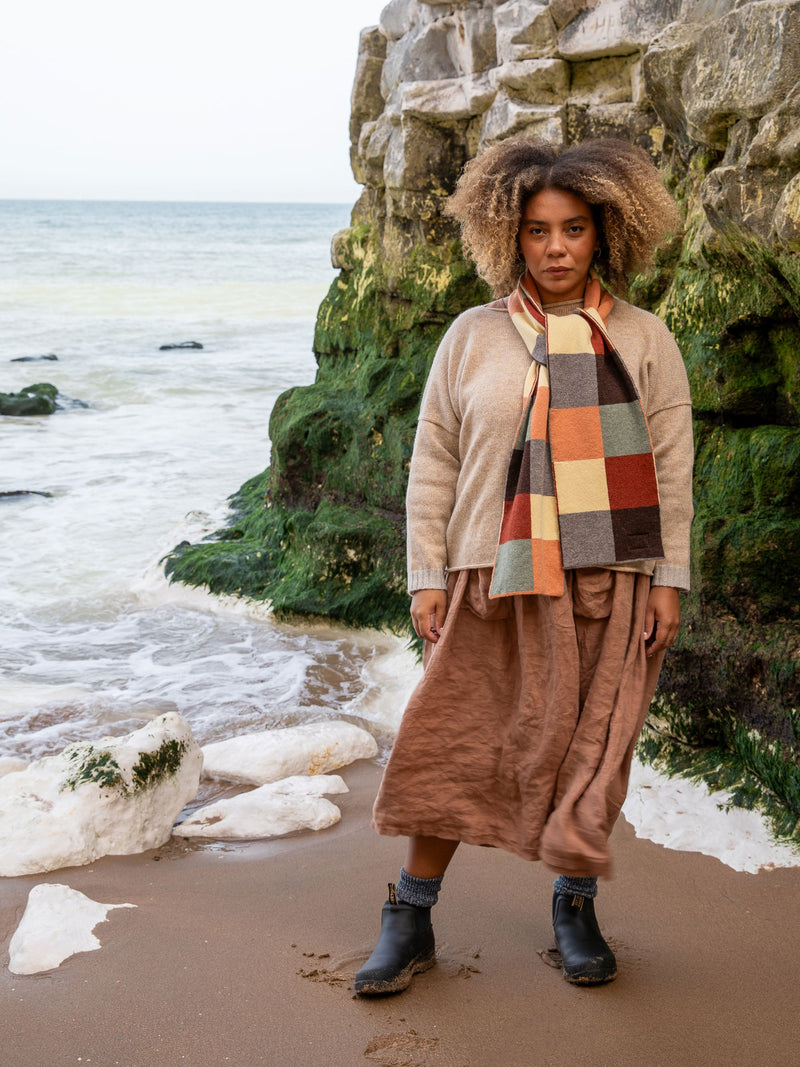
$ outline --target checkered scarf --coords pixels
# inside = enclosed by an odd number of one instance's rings
[[[523,414],[509,465],[502,523],[490,594],[491,598],[526,593],[559,596],[564,592],[564,568],[579,568],[663,558],[658,489],[648,426],[636,386],[607,333],[605,323],[614,301],[593,276],[587,284],[583,308],[563,317],[543,313],[534,281],[527,273],[507,301],[511,318],[533,358],[524,387]]]

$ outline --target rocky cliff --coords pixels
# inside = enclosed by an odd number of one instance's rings
[[[637,279],[633,299],[665,318],[685,354],[695,404],[697,516],[694,527],[694,588],[685,605],[686,626],[662,676],[660,703],[643,746],[678,764],[691,744],[693,761],[743,794],[765,788],[785,804],[784,830],[800,826],[798,647],[800,636],[800,0],[590,0],[429,2],[425,0],[392,0],[360,40],[350,126],[353,172],[365,190],[353,210],[351,228],[335,236],[332,255],[340,273],[320,309],[315,337],[318,371],[314,385],[292,390],[278,399],[270,424],[273,466],[234,497],[239,520],[210,544],[179,547],[167,563],[172,577],[271,598],[277,610],[329,615],[356,623],[402,626],[408,616],[403,574],[403,495],[420,394],[437,341],[454,315],[488,295],[462,259],[456,233],[441,209],[464,162],[485,145],[520,132],[569,142],[589,136],[623,136],[650,151],[682,209],[685,228],[661,251],[655,272]]]

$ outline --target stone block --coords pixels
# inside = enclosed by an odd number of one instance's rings
[[[418,26],[398,40],[389,41],[381,78],[381,92],[385,100],[392,105],[399,86],[403,83],[417,81],[432,81],[455,77],[464,72],[457,69],[449,49],[449,28],[442,20],[425,26]]]
[[[655,159],[659,156],[662,146],[663,131],[654,112],[642,109],[631,103],[590,106],[566,106],[566,125],[567,137],[570,143],[591,138],[619,138],[636,144],[648,151]]]
[[[630,68],[631,92],[631,100],[638,106],[642,106],[649,105],[650,101],[647,95],[647,90],[642,68],[642,60],[641,58],[634,61]]]
[[[355,179],[363,184],[383,184],[383,167],[385,155],[394,126],[385,114],[375,122],[365,124],[362,128],[357,148],[352,157],[352,167]]]
[[[723,608],[741,618],[757,619],[766,622],[796,618],[800,584],[800,521],[795,517],[758,514],[743,514],[707,519],[699,514],[693,530],[693,550],[702,574],[702,593],[705,604]]]
[[[463,150],[459,144],[461,139],[458,132],[445,126],[437,126],[408,115],[399,127],[393,128],[388,144],[384,161],[383,176],[385,187],[421,191],[445,187],[452,184],[463,160]]]
[[[501,63],[512,61],[545,57],[552,54],[556,46],[556,27],[552,17],[550,7],[542,3],[530,3],[525,0],[513,0],[496,6],[494,14],[497,60]]]
[[[570,67],[565,61],[557,59],[527,59],[505,63],[491,72],[492,81],[512,96],[532,104],[543,105],[557,105],[563,103],[568,96],[570,84]]]
[[[770,2],[752,3],[727,15],[711,31],[697,35],[695,56],[688,64],[681,79],[681,94],[684,99],[688,132],[701,143],[717,148],[725,148],[728,128],[742,118],[760,118],[769,112],[795,88],[800,70],[800,4],[795,0],[774,0]]]
[[[401,86],[400,107],[404,115],[414,116],[433,122],[454,122],[468,119],[486,111],[497,92],[487,74],[479,76],[470,75],[443,81],[418,81]]]
[[[800,166],[800,81],[785,98],[779,101],[778,106],[762,118],[747,151],[747,162],[752,165],[766,168],[781,165],[796,167]]]
[[[380,29],[387,39],[394,41],[399,39],[409,32],[419,20],[418,16],[419,8],[416,0],[389,0],[381,12],[379,20]]]
[[[643,3],[639,0],[598,0],[597,3],[585,8],[564,27],[558,38],[558,53],[570,61],[583,61],[598,58],[642,53],[648,48],[654,37],[676,19],[680,11],[680,0],[661,0],[657,3]]]
[[[725,234],[737,229],[748,231],[765,240],[770,239],[782,192],[788,174],[777,172],[771,174],[760,168],[736,165],[714,167],[700,187],[701,202],[709,222],[717,233]],[[787,220],[788,225],[787,236],[791,229],[791,223]],[[780,211],[784,218],[785,202]]]
[[[563,29],[567,24],[577,17],[580,12],[592,4],[595,0],[550,0],[549,9],[555,25],[559,30]]]
[[[758,510],[782,511],[796,517],[797,513],[797,502],[800,497],[800,429],[792,427],[764,425],[753,428],[750,440],[750,455],[753,484],[754,507]]]
[[[639,70],[639,61],[629,56],[623,56],[571,64],[571,82],[569,92],[570,103],[591,106],[629,102],[633,99],[632,79],[635,70]]]
[[[351,99],[350,135],[352,144],[358,142],[360,131],[364,123],[377,120],[383,110],[384,100],[380,90],[381,73],[386,53],[386,39],[378,29],[373,27],[362,31]]]
[[[443,23],[448,28],[448,50],[458,74],[473,74],[485,71],[497,63],[495,27],[491,7],[481,8],[456,9]]]
[[[681,32],[669,33],[654,43],[643,56],[641,69],[645,93],[666,130],[675,138],[685,157],[689,157],[696,147],[688,133],[682,87],[685,74],[695,55],[695,39],[683,26]]]
[[[800,174],[797,174],[785,187],[775,210],[772,223],[772,230],[775,238],[782,247],[788,251],[800,253]]]
[[[565,112],[563,107],[536,106],[518,101],[500,92],[484,116],[481,128],[480,139],[482,145],[490,144],[516,134],[524,133],[531,136],[539,137],[561,144],[564,139]]]
[[[491,10],[481,8],[459,9],[429,22],[421,21],[416,23],[402,36],[389,42],[381,79],[381,91],[390,108],[398,109],[398,94],[406,83],[421,81],[436,81],[484,72],[496,64],[495,30]]]

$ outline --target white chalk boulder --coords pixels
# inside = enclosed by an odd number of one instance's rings
[[[100,949],[101,943],[93,933],[95,926],[106,919],[108,911],[117,908],[134,908],[133,904],[102,904],[65,885],[44,883],[34,887],[29,894],[27,905],[21,921],[11,939],[9,947],[9,971],[19,975],[28,975],[56,968],[66,959],[75,953]]]
[[[106,854],[125,855],[160,846],[169,839],[175,818],[197,792],[203,756],[185,719],[170,712],[125,737],[106,737],[95,743],[75,743],[59,754],[36,761],[25,770],[0,778],[0,877],[29,874],[89,863]]]
[[[278,782],[264,785],[249,792],[215,802],[200,809],[173,829],[174,835],[222,840],[236,840],[275,837],[302,830],[321,830],[340,821],[341,814],[337,806],[322,797],[322,793],[333,794],[348,792],[348,788],[340,776],[332,775],[310,776],[293,776]]]
[[[29,765],[26,761],[13,757],[0,757],[0,777],[26,769]]]
[[[203,747],[203,776],[254,785],[271,783],[295,775],[316,775],[341,768],[359,759],[375,758],[378,750],[376,740],[366,731],[344,720],[314,723],[238,736]]]

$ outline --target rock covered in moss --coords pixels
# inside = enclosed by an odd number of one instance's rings
[[[318,830],[330,827],[340,821],[341,813],[337,806],[324,798],[322,794],[341,794],[349,791],[340,776],[316,774],[311,776],[298,775],[265,785],[234,797],[221,799],[200,809],[175,827],[174,832],[177,836],[221,840],[235,840],[269,838],[304,830]]]
[[[24,388],[16,393],[0,393],[0,415],[15,416],[38,416],[52,414],[57,408],[56,398],[58,394],[57,387],[49,383],[38,383]]]
[[[0,393],[0,415],[21,417],[49,415],[58,410],[84,409],[89,406],[85,401],[65,396],[58,391],[57,387],[49,383],[38,383],[24,388],[16,393]]]
[[[370,733],[343,720],[303,724],[297,726],[241,735],[203,746],[203,776],[254,785],[262,785],[297,775],[319,775],[345,766],[357,760],[374,758],[378,751],[377,743]]]
[[[106,737],[95,743],[83,742],[71,745],[58,755],[42,758],[23,770],[0,777],[0,875],[7,876],[37,873],[89,863],[104,855],[126,855],[157,847],[169,840],[176,816],[198,791],[202,754],[185,719],[170,712],[125,737]]]

